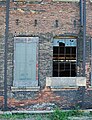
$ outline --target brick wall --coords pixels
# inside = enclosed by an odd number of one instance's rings
[[[92,89],[88,90],[89,89],[84,89],[80,87],[79,89],[62,89],[58,91],[52,91],[48,88],[43,90],[44,91],[34,92],[13,92],[11,98],[9,96],[8,101],[8,108],[11,110],[23,110],[21,111],[26,110],[55,110],[56,108],[65,109],[77,109],[81,108],[84,109],[88,109],[92,108],[92,97],[91,99],[92,93]],[[4,109],[3,108],[3,100],[4,102],[3,96],[0,96],[0,110]],[[28,96],[30,97],[27,97]]]
[[[54,36],[58,36],[60,34],[69,36],[73,36],[73,35],[77,36],[77,66],[77,75],[79,76],[83,76],[82,71],[83,71],[82,66],[83,60],[82,62],[83,56],[83,39],[82,32],[80,32],[80,12],[79,3],[75,2],[52,2],[49,0],[44,0],[43,3],[37,4],[31,3],[33,4],[27,3],[19,3],[15,2],[10,4],[9,34],[8,47],[8,59],[7,63],[8,65],[8,69],[7,73],[8,73],[7,79],[8,83],[8,97],[13,99],[9,99],[11,103],[11,106],[15,105],[15,107],[19,105],[20,107],[21,105],[20,104],[25,105],[26,101],[27,100],[23,101],[23,104],[16,100],[19,100],[27,98],[29,99],[29,103],[27,104],[32,104],[34,100],[36,104],[41,103],[48,102],[54,103],[60,107],[68,108],[73,103],[74,107],[78,103],[78,98],[79,98],[80,98],[80,92],[77,90],[66,90],[52,93],[52,91],[50,91],[47,95],[47,92],[45,97],[45,93],[43,91],[35,92],[26,92],[28,91],[22,92],[11,92],[10,88],[13,84],[13,49],[14,51],[13,44],[14,46],[13,41],[14,36],[21,35],[38,36],[39,38],[39,84],[43,90],[44,86],[45,88],[45,81],[46,77],[48,77],[52,76],[52,67],[53,69],[52,63],[53,51],[52,40]],[[4,82],[4,45],[5,25],[5,4],[1,5],[3,6],[0,5],[0,91],[2,91],[3,90]],[[86,69],[87,85],[90,85],[90,41],[92,34],[92,29],[91,25],[92,21],[91,14],[92,10],[92,5],[88,0],[87,3],[87,8],[86,6],[87,14],[87,28],[86,49]],[[85,92],[85,100],[89,107],[91,104],[91,100],[89,96],[91,96],[91,90]],[[58,28],[56,25],[56,20],[58,20]],[[75,94],[79,94],[77,99]],[[43,98],[48,96],[48,100]],[[1,103],[3,102],[3,98],[1,97]],[[30,98],[35,98],[32,102]],[[3,92],[1,92],[0,93],[2,93],[3,96]],[[43,101],[41,102],[41,98]],[[34,21],[37,20],[36,22]],[[38,96],[41,95],[40,97]],[[69,97],[72,96],[71,98]]]
[[[2,89],[4,85],[4,36],[1,35],[0,38],[0,89]]]
[[[68,3],[64,2],[58,3],[53,3],[55,2],[50,3],[36,4],[17,4],[15,1],[15,4],[11,3],[10,10],[10,23],[9,25],[10,33],[17,34],[32,34],[43,33],[51,32],[54,34],[73,33],[78,33],[79,19],[79,3]],[[0,17],[2,26],[1,25],[2,29],[6,28],[5,27],[5,23],[3,21],[5,18],[5,6],[3,7],[1,7],[1,16],[3,17]],[[55,25],[55,20],[58,20],[59,25],[60,26],[56,28]],[[37,22],[37,26],[34,26],[34,22],[36,18]],[[74,27],[74,20],[76,20],[76,27]],[[18,19],[18,25],[16,25],[16,19]],[[4,30],[0,31],[2,34]]]
[[[21,3],[14,2],[16,3],[11,3],[10,8],[10,23],[9,25],[10,33],[17,34],[30,34],[45,33],[50,32],[57,35],[59,34],[70,33],[74,33],[78,34],[79,33],[80,17],[79,7],[79,3],[73,2],[50,2],[43,2],[43,4],[25,4]],[[87,14],[87,35],[90,36],[92,35],[91,22],[92,24],[91,13],[92,5],[90,1],[88,0],[87,1],[87,8],[86,6]],[[1,28],[0,33],[3,34],[4,34],[5,26],[5,5],[0,6],[0,30]],[[55,25],[55,20],[58,20],[59,25],[60,26],[56,28]],[[35,18],[37,21],[37,26],[34,26],[35,22],[34,24]],[[17,26],[16,19],[18,19],[18,24]],[[74,25],[74,20],[76,21],[76,25]]]
[[[52,35],[48,33],[46,34],[40,34],[39,47],[39,58],[38,56],[39,60],[39,64],[38,62],[39,66],[39,84],[43,89],[45,87],[46,81],[46,77],[51,77],[52,75],[52,67],[53,63],[52,65],[53,51],[53,47],[51,39],[52,41]]]

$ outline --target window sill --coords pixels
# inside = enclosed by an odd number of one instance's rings
[[[37,86],[33,87],[11,87],[11,91],[13,92],[20,91],[39,91],[40,90],[40,86],[35,87]]]

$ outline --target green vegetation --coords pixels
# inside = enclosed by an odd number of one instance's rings
[[[71,117],[76,116],[74,117],[78,117],[81,116],[79,117],[84,116],[92,116],[92,113],[88,112],[90,113],[86,113],[80,110],[76,110],[64,111],[57,109],[52,113],[46,114],[27,114],[21,113],[23,114],[16,113],[18,114],[6,114],[0,115],[0,120],[70,120],[67,118]]]
[[[52,119],[50,120],[68,120],[68,117],[77,116],[83,116],[83,112],[78,110],[64,111],[58,109],[56,110],[55,110],[53,114],[52,114],[50,118]]]

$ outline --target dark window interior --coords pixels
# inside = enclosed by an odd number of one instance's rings
[[[59,46],[53,46],[53,77],[75,77],[76,75],[76,46],[65,46],[65,43],[61,42],[60,41]]]

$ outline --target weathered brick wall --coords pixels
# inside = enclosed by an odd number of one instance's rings
[[[52,2],[50,3],[46,2],[48,3],[38,4],[20,4],[14,3],[16,4],[11,3],[10,8],[10,21],[9,28],[11,33],[16,34],[30,34],[45,33],[50,32],[54,34],[72,33],[78,33],[79,19],[79,3],[69,3],[63,2],[57,3]],[[5,7],[2,7],[1,10],[2,11],[1,15],[2,17],[5,16]],[[55,26],[55,20],[58,20],[58,24],[59,24],[57,28]],[[4,24],[2,20],[2,29],[6,28],[5,27],[5,22]],[[35,18],[37,21],[37,25],[35,26],[34,27],[35,23],[34,24]],[[76,20],[76,24],[74,28],[74,20]],[[18,26],[16,23],[16,19],[18,19]],[[0,31],[1,33],[4,31]]]
[[[91,85],[91,75],[90,77],[91,73],[91,63],[90,65],[91,61],[91,37],[88,37],[87,35],[86,40],[86,61],[85,70],[87,81],[87,86]]]
[[[92,2],[89,1],[91,0],[87,0],[86,5],[86,23],[87,21],[86,28],[86,32],[88,36],[92,36],[92,24],[91,26],[92,20],[91,16],[92,12],[91,14],[92,6]]]
[[[14,38],[12,37],[15,37],[11,34],[9,34],[8,43],[8,48],[7,61],[7,82],[8,88],[9,90],[13,83],[13,76],[14,78],[13,73],[14,64],[13,66],[14,62],[13,64],[14,60]]]
[[[89,108],[87,109],[92,108],[92,97],[91,99],[92,93],[92,89],[88,90],[87,89],[81,90],[84,88],[81,88],[77,89],[62,89],[59,91],[51,91],[50,89],[46,89],[42,91],[36,92],[25,92],[27,91],[23,92],[13,92],[11,98],[9,96],[8,101],[8,106],[10,110],[23,110],[21,111],[26,110],[53,110],[57,108],[64,109],[76,109],[83,108],[81,109]],[[0,110],[3,109],[3,97],[0,97]],[[30,97],[27,97],[28,96]]]
[[[82,67],[83,59],[83,37],[81,32],[80,31],[80,18],[79,3],[71,2],[50,2],[50,0],[43,0],[45,1],[41,4],[34,4],[16,3],[11,3],[10,8],[9,30],[8,51],[8,58],[7,60],[8,68],[7,72],[8,74],[7,78],[8,82],[8,97],[13,99],[9,99],[9,104],[12,108],[14,106],[16,109],[16,106],[21,107],[28,105],[28,110],[29,108],[30,110],[29,105],[32,106],[32,104],[47,103],[49,102],[54,103],[60,107],[61,108],[67,108],[76,106],[81,97],[80,98],[81,92],[77,90],[62,90],[59,92],[51,92],[53,91],[47,92],[42,91],[36,92],[26,92],[28,91],[22,92],[11,92],[10,90],[10,86],[12,86],[13,82],[13,54],[14,46],[13,41],[13,37],[19,35],[28,35],[39,36],[39,84],[43,89],[45,86],[45,81],[46,77],[48,77],[52,76],[52,68],[53,68],[52,64],[53,50],[52,41],[53,37],[60,34],[64,35],[68,35],[71,36],[75,34],[78,37],[77,42],[78,47],[77,48],[77,66],[78,76],[83,76],[82,71],[83,71]],[[0,4],[0,89],[3,90],[4,80],[4,44],[5,24],[5,3],[2,7]],[[90,82],[89,80],[90,76],[90,41],[92,34],[92,25],[91,27],[92,19],[91,15],[92,9],[92,4],[88,0],[87,2],[87,9],[86,7],[87,13],[87,36],[88,36],[86,40],[86,71],[87,83],[89,86]],[[92,108],[91,94],[91,90],[85,92],[84,100],[86,105],[87,106],[91,106]],[[56,25],[56,20],[58,20],[58,28]],[[3,100],[1,96],[1,101],[0,103],[1,105]],[[0,96],[4,93],[0,92]],[[37,23],[35,23],[35,20],[37,20]],[[19,100],[25,100],[23,101],[17,101]],[[27,109],[25,106],[24,109]]]
[[[39,58],[38,56],[39,60],[39,64],[38,62],[39,66],[39,85],[42,87],[40,88],[44,88],[46,83],[46,77],[51,77],[52,75],[52,67],[53,63],[52,65],[53,52],[52,37],[53,36],[49,33],[45,34],[40,34],[40,36],[39,40],[40,38],[39,43]]]
[[[13,78],[13,36],[11,35],[9,35],[8,43],[8,47],[7,60],[7,87],[8,85],[7,89],[9,93],[10,91],[10,87],[12,86],[13,80],[12,82]],[[3,93],[0,95],[3,95],[4,85],[4,44],[5,38],[2,34],[0,37],[0,93]]]
[[[2,35],[0,35],[0,90],[2,90],[4,85],[4,36]]]
[[[15,34],[15,31],[17,34],[21,33],[25,34],[30,34],[45,33],[50,32],[54,34],[58,34],[71,33],[78,33],[79,19],[79,5],[74,3],[70,4],[70,3],[54,3],[50,4],[46,4],[32,5],[30,4],[29,6],[25,5],[24,7],[24,11],[19,10],[22,8],[20,7],[16,7],[19,8],[21,8],[19,9],[15,10],[15,15],[13,12],[12,14],[14,15],[10,15],[10,19],[12,19],[11,23],[10,21],[10,30]],[[59,27],[56,28],[55,25],[55,20],[58,20]],[[15,23],[16,19],[19,19],[19,25],[16,25]],[[37,22],[37,26],[34,26],[34,22],[36,18]],[[77,24],[75,28],[73,23],[75,19]],[[29,10],[30,11],[25,11],[26,6]],[[14,25],[14,27],[11,26],[12,25]],[[64,7],[65,6],[67,7]]]
[[[39,82],[40,86],[45,86],[45,80],[46,76],[52,76],[52,53],[51,38],[56,35],[67,33],[74,33],[78,34],[79,30],[78,28],[79,26],[79,3],[73,3],[59,2],[61,3],[55,2],[55,3],[48,0],[48,1],[43,0],[43,4],[31,4],[19,3],[15,2],[14,4],[13,1],[10,5],[10,10],[9,29],[9,33],[13,35],[11,36],[22,35],[39,35],[40,39],[39,52],[39,73],[40,71],[39,78],[40,79]],[[12,39],[10,35],[9,41],[8,58],[8,86],[10,86],[12,85],[13,73],[13,37]],[[5,28],[5,5],[2,5],[1,10],[1,18],[0,16],[2,26],[1,27],[1,34],[4,34]],[[52,36],[49,38],[48,39],[46,34],[45,36],[46,33],[49,33],[54,36]],[[55,21],[58,20],[58,27],[56,27],[56,25]],[[37,20],[37,24],[35,26],[35,20]],[[75,26],[74,24],[74,20],[76,20]],[[43,36],[45,37],[41,36],[41,33],[45,35]],[[44,49],[40,47],[43,46],[44,48]],[[44,55],[45,57],[42,56]],[[44,66],[47,65],[46,67]],[[48,65],[47,63],[48,61]],[[65,6],[67,7],[64,7]]]
[[[77,33],[78,35],[79,30],[80,20],[79,3],[71,2],[52,2],[48,2],[41,4],[25,4],[21,3],[21,4],[14,2],[16,3],[11,3],[10,8],[10,22],[9,26],[10,30],[10,33],[17,34],[33,34],[42,33],[53,32],[51,33],[58,35],[56,34],[73,33]],[[88,0],[86,1],[87,5],[86,9],[87,15],[87,35],[90,36],[92,35],[91,23],[92,23],[91,15],[92,3]],[[3,34],[4,34],[5,26],[5,5],[3,5],[3,8],[0,4],[0,33]],[[55,20],[58,20],[59,25],[60,26],[56,28],[55,25]],[[33,26],[36,24],[34,22],[36,18],[37,22],[37,26]],[[16,23],[16,19],[18,19],[18,26]],[[75,26],[74,24],[74,20],[76,20]]]

